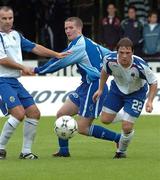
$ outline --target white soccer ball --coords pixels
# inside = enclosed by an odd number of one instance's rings
[[[58,118],[55,122],[55,125],[54,130],[56,134],[59,138],[66,139],[72,138],[77,132],[78,128],[78,125],[76,121],[73,117],[66,115],[64,116],[62,116]]]

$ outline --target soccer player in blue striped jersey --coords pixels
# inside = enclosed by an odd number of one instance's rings
[[[57,71],[69,65],[76,64],[79,72],[81,76],[81,84],[73,93],[69,95],[69,98],[59,110],[57,113],[57,118],[64,115],[70,115],[72,116],[78,114],[78,129],[79,133],[87,136],[91,136],[97,138],[112,141],[119,143],[120,135],[101,126],[96,125],[92,124],[93,120],[98,117],[98,116],[101,111],[103,100],[108,90],[106,85],[104,88],[102,95],[99,100],[95,103],[93,102],[92,97],[94,93],[97,89],[99,85],[100,72],[103,65],[103,56],[111,52],[110,51],[87,38],[82,34],[83,23],[80,18],[76,17],[69,17],[65,22],[65,32],[70,43],[67,49],[69,49],[72,53],[68,56],[60,60],[55,61],[55,59],[52,59],[42,67],[38,67],[34,69],[35,73],[41,74],[52,73]],[[68,140],[59,139],[59,145],[60,147],[58,152],[52,155],[60,157],[61,156],[66,157],[70,156],[68,144]]]
[[[147,112],[151,113],[153,109],[152,103],[157,91],[157,78],[149,67],[147,63],[141,58],[137,56],[133,55],[133,44],[131,40],[127,38],[122,38],[119,42],[117,46],[117,52],[113,52],[108,55],[104,57],[104,64],[101,73],[100,84],[98,89],[95,93],[93,97],[94,101],[98,100],[101,96],[107,80],[111,74],[114,78],[111,83],[110,89],[104,101],[104,104],[102,110],[101,119],[103,123],[108,124],[114,121],[116,114],[123,108],[122,129],[122,134],[119,143],[119,147],[114,157],[115,158],[126,158],[126,152],[128,145],[132,138],[134,133],[134,124],[136,120],[139,116],[142,110],[144,103],[146,99],[146,95],[148,88],[149,84],[149,88],[148,97],[146,103],[145,108]]]
[[[32,52],[40,56],[51,57],[60,57],[58,58],[65,57],[68,53],[66,52],[62,53],[58,53],[49,49],[45,48],[45,47],[34,43],[26,39],[20,34],[16,31],[12,29],[14,19],[13,14],[13,10],[9,7],[5,6],[1,6],[0,9],[0,108],[5,116],[10,115],[8,119],[5,123],[1,132],[0,139],[0,159],[6,159],[6,146],[11,136],[21,121],[25,118],[24,125],[24,130],[23,143],[22,150],[20,156],[21,159],[37,159],[38,157],[31,152],[31,148],[36,132],[36,127],[38,123],[38,120],[40,116],[40,113],[32,97],[28,92],[17,79],[21,76],[21,73],[28,74],[28,75],[32,74],[32,68],[26,67],[22,64],[22,50],[29,52]]]

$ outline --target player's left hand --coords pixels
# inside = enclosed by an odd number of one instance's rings
[[[151,113],[153,109],[152,103],[148,101],[147,101],[145,106],[146,112]]]
[[[94,94],[92,98],[94,103],[95,102],[99,99],[100,95],[101,97],[102,91],[101,90],[97,90]]]

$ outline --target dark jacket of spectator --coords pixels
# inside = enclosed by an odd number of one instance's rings
[[[129,37],[133,42],[134,46],[139,45],[137,44],[141,43],[142,39],[142,33],[143,27],[140,21],[131,19],[126,19],[122,21],[121,26],[121,33],[122,37]]]
[[[147,21],[148,14],[150,10],[150,5],[148,0],[125,0],[124,9],[124,16],[126,19],[128,15],[127,15],[129,7],[132,6],[134,6],[136,9],[136,14],[138,15],[136,15],[139,21],[140,19],[141,23],[145,24]]]
[[[119,41],[120,37],[120,21],[118,17],[116,16],[114,17],[110,20],[109,16],[102,19],[101,28],[101,42],[107,47],[111,50],[114,50],[118,41]]]
[[[143,25],[136,17],[136,11],[135,7],[130,7],[128,10],[128,18],[124,19],[121,23],[121,37],[124,38],[122,37],[127,37],[131,39],[133,43],[134,47],[134,54],[140,56],[142,55],[142,42],[143,40],[142,35],[143,29]]]
[[[116,8],[115,4],[111,3],[109,3],[106,8],[106,16],[104,17],[103,18],[100,24],[100,42],[104,45],[111,50],[114,50],[118,41],[119,41],[120,37],[120,20],[116,14],[117,9]]]

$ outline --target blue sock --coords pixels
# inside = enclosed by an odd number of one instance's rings
[[[58,151],[62,154],[68,154],[69,153],[68,144],[68,140],[63,140],[65,139],[58,138],[60,150]]]
[[[93,136],[93,137],[106,140],[113,141],[117,143],[118,143],[120,138],[121,134],[117,134],[116,132],[109,130],[101,126],[95,125],[91,125],[89,129],[89,136]]]

